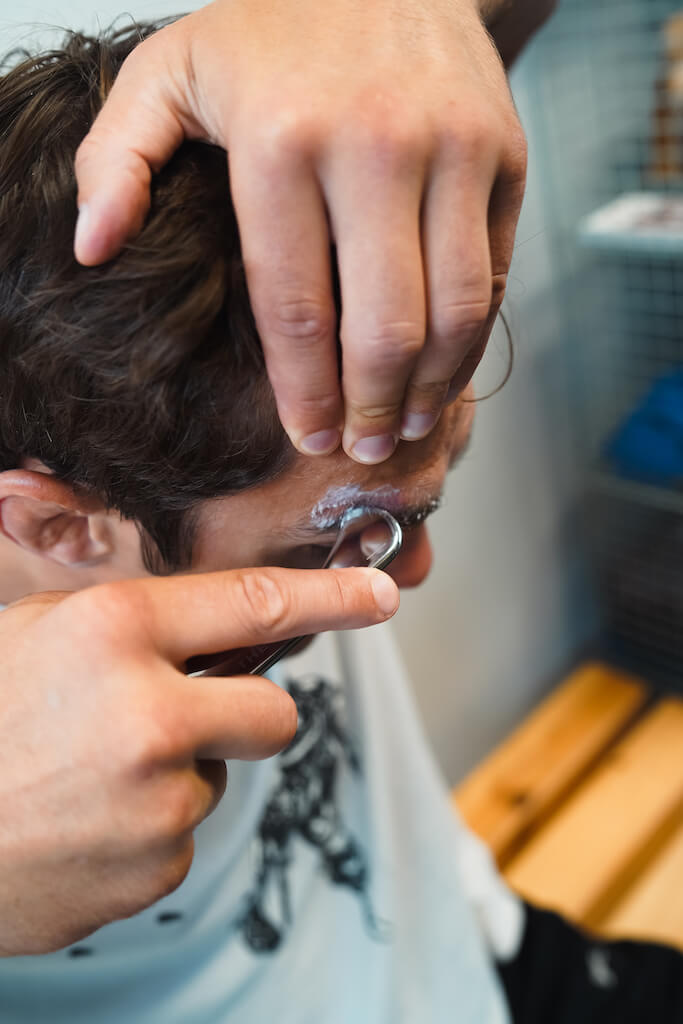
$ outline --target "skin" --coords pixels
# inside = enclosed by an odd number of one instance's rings
[[[235,495],[204,502],[198,511],[191,574],[255,566],[306,568],[321,564],[338,531],[330,524],[351,504],[376,503],[400,516],[405,511],[437,502],[449,467],[466,445],[472,426],[474,405],[470,400],[454,402],[431,437],[413,445],[402,444],[387,462],[378,467],[351,465],[340,450],[318,460],[298,455],[290,469],[278,478]],[[137,528],[94,500],[86,500],[55,479],[37,460],[26,459],[22,470],[0,473],[0,600],[6,603],[43,590],[74,590],[116,580],[149,576],[142,562]],[[400,588],[421,584],[431,564],[426,526],[404,529],[403,549],[388,570]]]
[[[185,138],[206,139],[223,146],[229,153],[232,196],[239,224],[250,294],[282,423],[299,451],[326,455],[340,444],[356,462],[379,464],[392,454],[399,438],[416,441],[430,434],[444,405],[462,391],[482,355],[505,290],[525,181],[527,145],[512,102],[502,61],[486,26],[509,61],[552,9],[552,0],[379,0],[363,4],[340,0],[217,0],[144,41],[128,58],[100,115],[78,151],[76,166],[81,211],[75,241],[76,258],[88,266],[109,259],[142,225],[148,208],[150,178]],[[338,331],[333,301],[329,245],[335,245],[344,311]],[[342,376],[337,365],[337,335],[342,341]]]
[[[329,548],[336,535],[336,529],[320,529],[310,522],[309,510],[342,481],[358,486],[354,501],[378,502],[400,515],[402,510],[423,505],[440,495],[450,462],[464,446],[469,435],[473,408],[472,404],[458,403],[446,414],[442,426],[428,439],[416,445],[400,445],[393,457],[379,467],[351,466],[343,453],[337,452],[319,461],[302,456],[284,477],[250,492],[208,503],[199,520],[199,537],[196,549],[196,566],[200,570],[218,562],[226,565],[236,558],[232,540],[237,533],[240,537],[240,553],[246,551],[251,564],[305,565],[309,559],[311,545]],[[426,525],[404,531],[404,545],[388,571],[400,588],[417,586],[425,579],[431,565],[431,551]],[[342,512],[347,505],[347,499],[336,508],[328,502],[328,513]]]
[[[152,579],[143,569],[137,530],[95,500],[76,493],[33,460],[0,475],[0,562],[3,600],[15,602],[0,615],[0,647],[5,653],[0,698],[0,806],[0,956],[42,953],[64,947],[109,922],[138,912],[176,888],[193,862],[193,830],[217,806],[227,783],[223,759],[268,757],[288,743],[296,729],[296,710],[288,695],[269,681],[255,678],[187,678],[182,667],[193,656],[323,631],[367,625],[389,618],[399,605],[396,585],[385,573],[364,569],[309,571],[273,568],[243,569],[246,564],[306,565],[312,546],[328,545],[335,535],[311,520],[311,508],[324,501],[333,513],[335,495],[350,484],[366,497],[391,495],[395,514],[438,497],[448,469],[467,442],[474,406],[460,401],[449,409],[437,430],[417,445],[403,445],[377,470],[350,463],[340,451],[318,461],[300,456],[283,477],[237,496],[207,501],[200,510],[194,563],[189,574]],[[396,584],[417,585],[429,571],[431,551],[424,526],[407,531],[403,550],[391,567]]]

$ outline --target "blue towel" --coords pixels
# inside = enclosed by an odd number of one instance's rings
[[[669,486],[683,482],[683,373],[677,372],[657,380],[643,401],[626,419],[605,446],[605,455],[616,471],[622,476],[648,483]]]

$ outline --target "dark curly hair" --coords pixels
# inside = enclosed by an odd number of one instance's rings
[[[226,153],[201,143],[186,143],[153,181],[151,212],[140,235],[113,261],[91,269],[77,264],[71,251],[76,215],[75,151],[101,106],[127,53],[160,25],[149,24],[92,38],[70,33],[61,49],[16,61],[0,79],[0,469],[15,468],[21,457],[37,457],[72,486],[92,493],[140,526],[146,567],[157,573],[189,567],[192,552],[193,508],[204,499],[238,492],[274,477],[289,464],[293,451],[279,423],[248,298],[237,226],[230,201]]]

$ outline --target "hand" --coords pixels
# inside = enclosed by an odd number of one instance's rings
[[[239,224],[249,290],[281,419],[294,444],[305,453],[325,453],[337,447],[342,425],[344,450],[361,462],[381,462],[391,454],[398,438],[415,439],[427,436],[443,405],[465,386],[483,352],[504,291],[525,180],[526,148],[501,61],[472,0],[380,0],[361,4],[342,0],[219,0],[149,37],[128,58],[102,111],[79,150],[76,163],[81,211],[74,250],[81,263],[95,264],[109,258],[140,229],[149,206],[150,171],[161,167],[184,138],[205,139],[228,149],[232,193]],[[335,244],[342,298],[343,399],[340,392],[329,242]]]
[[[257,678],[188,678],[181,669],[190,656],[325,630],[369,625],[388,618],[399,602],[394,582],[377,570],[355,569],[310,572],[262,569],[106,584],[73,594],[47,593],[24,598],[0,614],[0,643],[3,665],[0,704],[0,955],[37,954],[61,948],[111,921],[134,914],[173,890],[184,879],[193,858],[193,829],[217,806],[226,785],[224,758],[255,759],[273,755],[290,741],[296,729],[296,708],[288,694],[269,681]]]

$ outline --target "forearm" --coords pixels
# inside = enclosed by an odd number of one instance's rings
[[[499,51],[505,65],[509,68],[531,37],[549,17],[557,5],[557,0],[479,0],[480,13]]]

